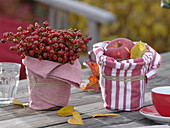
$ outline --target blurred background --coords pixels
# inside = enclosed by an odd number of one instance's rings
[[[78,0],[84,2],[90,5],[101,8],[114,14],[116,19],[113,23],[109,24],[101,24],[101,37],[100,41],[111,40],[121,37],[129,38],[131,40],[136,41],[140,40],[147,43],[152,47],[159,53],[170,51],[170,9],[163,8],[159,5],[161,5],[161,0],[140,0],[142,1],[134,0]],[[48,20],[49,10],[49,6],[40,2],[37,2],[33,0],[0,0],[0,37],[2,37],[2,34],[7,31],[15,31],[19,23],[21,26],[25,26],[36,21],[41,23],[45,20]],[[69,25],[68,27],[81,29],[83,33],[88,34],[87,27],[87,19],[83,16],[72,13],[70,13],[69,18]]]

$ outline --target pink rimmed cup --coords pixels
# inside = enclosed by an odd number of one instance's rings
[[[170,86],[161,86],[163,87],[158,87],[154,88],[151,90],[152,96],[152,98],[153,104],[157,111],[161,116],[170,117]]]

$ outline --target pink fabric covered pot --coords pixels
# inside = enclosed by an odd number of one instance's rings
[[[44,110],[52,108],[58,106],[65,106],[67,105],[69,101],[71,85],[73,85],[79,88],[82,78],[81,79],[82,74],[81,66],[78,60],[77,59],[73,65],[72,65],[68,63],[62,65],[62,64],[46,60],[39,60],[35,58],[27,57],[26,58],[23,62],[27,69],[27,75],[29,82],[28,91],[29,89],[29,98],[30,102],[29,107],[35,110]]]

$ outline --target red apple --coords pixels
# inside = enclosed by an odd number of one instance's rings
[[[131,40],[124,38],[119,38],[117,39],[116,39],[112,41],[105,46],[104,54],[107,56],[112,57],[115,59],[122,59],[120,60],[125,59],[129,59],[130,57],[130,52],[131,48],[135,45],[134,44]]]

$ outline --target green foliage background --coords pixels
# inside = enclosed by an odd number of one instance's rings
[[[160,6],[161,4],[161,0],[79,0],[89,4],[102,8],[111,12],[116,15],[117,21],[112,24],[106,25],[102,25],[102,40],[112,40],[116,38],[123,37],[128,38],[134,41],[138,41],[140,40],[147,43],[152,47],[158,52],[165,52],[170,51],[170,9],[161,8]],[[73,14],[72,14],[70,23],[72,27],[76,27],[75,26],[81,30],[86,28],[86,20],[84,17],[80,17]]]

